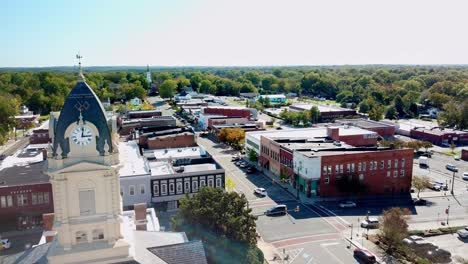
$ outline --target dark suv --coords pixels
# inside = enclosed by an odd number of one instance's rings
[[[371,264],[373,263],[377,263],[376,257],[370,252],[368,250],[359,248],[356,248],[354,251],[354,257],[362,262],[367,264],[367,263]]]

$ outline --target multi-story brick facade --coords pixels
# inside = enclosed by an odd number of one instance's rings
[[[277,176],[280,176],[281,171],[280,160],[280,145],[276,142],[266,137],[261,136],[261,153],[259,161],[262,167],[267,169],[272,173]]]
[[[29,139],[29,143],[32,144],[46,144],[50,142],[49,134],[49,130],[47,129],[34,129]]]
[[[448,145],[452,144],[459,145],[468,145],[468,132],[464,131],[458,131],[450,129],[443,129],[437,128],[429,129],[419,128],[415,128],[410,130],[410,135],[411,137],[419,140],[428,141],[436,145],[442,146],[443,145]]]
[[[195,139],[195,135],[192,133],[187,133],[182,134],[170,135],[154,137],[155,138],[148,138],[147,143],[147,148],[150,149],[156,149],[177,148],[181,148],[197,146],[196,140]]]
[[[229,117],[241,117],[245,118],[250,119],[250,118],[252,114],[250,110],[246,108],[236,107],[205,107],[202,112],[206,115],[219,115]]]
[[[326,152],[321,155],[321,174],[317,190],[317,194],[323,197],[347,195],[356,193],[348,193],[340,191],[338,185],[338,181],[343,177],[351,177],[361,183],[365,186],[365,194],[391,194],[406,193],[410,191],[411,186],[413,163],[413,149],[393,149],[367,151],[351,150],[334,154],[333,152],[327,153]]]
[[[17,166],[6,168],[0,171],[0,216],[2,227],[7,228],[25,229],[41,225],[42,218],[42,214],[47,213],[52,213],[54,210],[53,205],[52,188],[47,176],[42,173],[43,162],[32,164],[25,167]]]

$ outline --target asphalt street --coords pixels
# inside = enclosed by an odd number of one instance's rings
[[[199,137],[198,144],[204,147],[226,171],[226,176],[230,178],[236,183],[235,190],[245,194],[254,215],[258,216],[257,229],[263,240],[273,245],[288,258],[287,263],[327,263],[338,264],[357,263],[352,254],[352,248],[348,249],[344,238],[348,227],[345,222],[322,209],[313,205],[301,204],[289,193],[260,173],[247,174],[232,162],[231,158],[236,152],[207,138]],[[265,211],[277,204],[285,204],[288,208],[288,214],[274,217],[264,215]],[[264,187],[268,193],[267,197],[258,197],[252,191],[257,187]],[[299,205],[299,213],[293,210]]]

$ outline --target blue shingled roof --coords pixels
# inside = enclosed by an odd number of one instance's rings
[[[68,135],[64,135],[67,128],[70,124],[78,122],[81,109],[81,111],[84,121],[93,123],[97,128],[99,132],[99,136],[96,140],[96,150],[102,155],[104,152],[104,147],[106,139],[110,148],[109,151],[112,151],[111,135],[109,127],[108,128],[105,111],[99,99],[89,85],[81,79],[70,92],[66,99],[55,128],[54,143],[54,156],[57,148],[57,144],[60,144],[62,150],[65,157],[70,152],[70,143],[68,139]]]

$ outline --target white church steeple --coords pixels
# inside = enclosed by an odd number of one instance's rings
[[[151,75],[149,68],[149,65],[147,65],[147,69],[146,78],[149,84],[151,85],[152,82]]]

